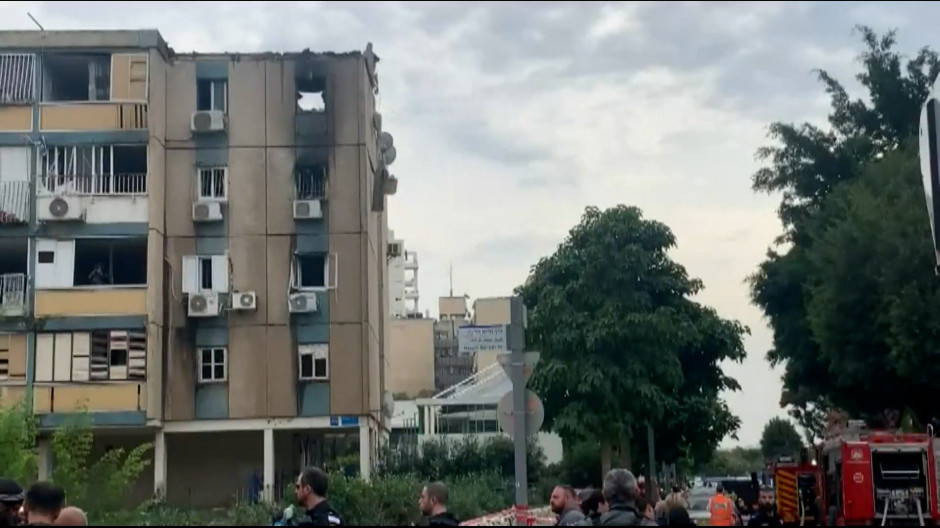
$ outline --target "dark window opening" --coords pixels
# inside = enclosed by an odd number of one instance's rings
[[[74,286],[140,285],[147,285],[147,238],[116,238],[114,239],[75,239],[75,255]]]
[[[124,349],[116,349],[112,348],[110,352],[110,366],[115,367],[126,367],[128,363],[128,351]]]
[[[301,379],[307,379],[312,378],[314,373],[314,358],[312,354],[304,354],[300,356],[300,361]]]
[[[110,101],[110,82],[111,56],[106,54],[47,54],[43,60],[43,70],[42,87],[43,101]]]
[[[326,105],[326,76],[311,72],[297,78],[296,82],[298,106],[299,110],[303,112],[321,112],[325,111]]]
[[[215,110],[227,112],[227,81],[220,79],[201,79],[197,81],[197,110],[202,111]]]
[[[327,360],[324,358],[316,358],[314,362],[314,377],[320,379],[327,378]]]
[[[200,289],[208,291],[212,289],[213,267],[211,258],[199,258]]]
[[[322,288],[326,286],[326,255],[300,255],[296,257],[296,275],[295,280],[298,287],[303,288]]]
[[[27,271],[28,255],[28,244],[26,240],[16,240],[11,238],[4,239],[0,238],[0,275],[9,274],[25,274]],[[39,251],[37,257],[39,263],[51,263],[43,260],[52,257],[54,260],[54,252],[50,251]]]
[[[135,145],[133,146],[114,146],[113,151],[114,174],[142,174],[148,172],[147,150],[147,146],[143,145]]]
[[[294,180],[296,195],[298,200],[323,199],[326,195],[327,169],[326,164],[312,165],[298,166],[295,170]]]

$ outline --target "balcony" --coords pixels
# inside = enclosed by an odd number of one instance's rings
[[[41,196],[64,195],[89,196],[138,196],[147,194],[147,173],[120,173],[95,175],[91,174],[77,175],[47,175],[40,178],[40,184],[36,192]]]
[[[294,200],[322,200],[326,198],[327,194],[327,169],[325,165],[312,165],[310,166],[299,166],[295,169],[294,178]]]
[[[9,181],[7,182],[0,182],[0,225],[8,224],[29,223],[29,181]]]
[[[406,251],[404,261],[404,268],[407,270],[418,270],[418,258],[416,252]]]
[[[19,317],[25,315],[26,303],[26,274],[22,273],[13,273],[0,275],[0,317]]]

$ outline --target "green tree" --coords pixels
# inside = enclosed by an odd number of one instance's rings
[[[764,427],[760,443],[761,448],[761,452],[765,460],[769,461],[773,461],[782,456],[789,456],[794,457],[798,456],[803,445],[800,435],[797,431],[795,426],[789,421],[781,418],[773,418]]]
[[[740,337],[747,330],[736,322],[726,321],[689,299],[703,288],[700,281],[689,277],[685,269],[670,259],[667,253],[675,244],[675,237],[665,224],[644,219],[639,209],[622,205],[603,211],[590,206],[554,254],[537,262],[524,285],[517,289],[529,309],[528,339],[530,348],[543,354],[530,384],[546,405],[546,426],[558,432],[567,443],[591,439],[599,443],[604,471],[611,466],[612,446],[619,446],[621,464],[630,466],[635,436],[645,438],[645,423],[651,421],[666,439],[705,444],[709,453],[721,438],[735,430],[738,423],[717,396],[722,389],[737,389],[737,384],[723,374],[717,364],[724,359],[739,361],[745,357]],[[681,454],[677,448],[671,455],[676,460]]]
[[[35,450],[36,432],[36,421],[27,408],[23,400],[13,406],[5,408],[0,408],[0,472],[4,477],[12,478],[21,483],[33,482],[36,478],[37,466],[37,458]]]
[[[705,464],[698,465],[696,473],[708,477],[743,476],[748,476],[753,472],[760,472],[765,466],[761,450],[757,448],[747,448],[738,446],[731,449],[716,450]]]
[[[816,334],[827,324],[834,324],[835,319],[824,317],[823,312],[839,305],[832,300],[813,300],[812,295],[836,291],[817,288],[822,276],[816,275],[822,256],[813,251],[821,236],[817,220],[829,206],[828,199],[836,189],[859,178],[868,166],[917,135],[919,110],[940,67],[937,53],[925,48],[907,61],[895,50],[895,32],[880,36],[869,28],[859,27],[865,49],[859,58],[863,69],[856,77],[868,92],[867,100],[850,98],[842,85],[823,70],[817,73],[831,99],[832,108],[826,130],[810,124],[773,123],[769,135],[777,144],[760,149],[757,156],[768,164],[753,175],[753,187],[757,191],[783,194],[778,213],[786,231],[777,242],[788,247],[769,251],[767,259],[750,279],[753,300],[768,318],[774,333],[773,348],[766,354],[770,363],[785,365],[783,406],[791,405],[794,416],[807,425],[819,421],[811,409],[831,404],[857,414],[878,412],[895,401],[878,400],[875,393],[867,393],[880,373],[873,370],[879,364],[866,356],[884,357],[881,351],[862,350],[866,346],[879,340],[883,328],[865,326],[872,318],[859,312],[873,304],[873,292],[866,290],[871,275],[879,273],[878,266],[859,267],[853,276],[861,282],[842,282],[841,299],[853,298],[858,304],[842,303],[851,309],[840,321],[849,323],[854,315],[861,318],[844,327],[843,340],[827,339]],[[879,393],[893,391],[893,377],[881,381]],[[929,237],[918,242],[919,246],[929,245]],[[863,247],[872,240],[857,240]],[[834,337],[835,327],[829,327],[829,335]]]

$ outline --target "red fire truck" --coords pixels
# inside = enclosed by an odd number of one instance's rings
[[[817,449],[816,494],[819,498],[818,507],[821,517],[820,525],[940,525],[938,477],[940,454],[940,444],[934,437],[934,429],[928,428],[927,434],[915,434],[869,430],[861,423],[853,421],[836,433],[829,435]]]

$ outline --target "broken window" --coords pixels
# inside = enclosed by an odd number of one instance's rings
[[[328,344],[307,344],[298,346],[299,362],[299,378],[302,380],[325,380],[329,379],[328,359]]]
[[[299,200],[309,200],[326,198],[327,167],[324,163],[310,166],[298,166],[295,171],[295,184],[296,198]]]
[[[216,110],[224,113],[227,112],[227,81],[218,79],[201,79],[197,81],[197,110],[201,111]]]
[[[5,53],[0,55],[0,104],[22,104],[34,102],[34,73],[35,59],[33,54]]]
[[[75,258],[73,284],[76,286],[147,285],[147,238],[124,238],[90,239],[77,238],[75,242]]]
[[[312,72],[308,72],[304,75],[299,76],[296,80],[297,98],[299,111],[306,112],[310,111],[315,112],[321,112],[325,111],[326,103],[326,76]]]
[[[204,167],[197,170],[198,201],[222,201],[226,199],[227,195],[227,167]]]
[[[117,146],[103,145],[72,145],[70,146],[54,146],[44,152],[45,176],[43,180],[43,191],[50,193],[121,195],[134,194],[146,194],[148,163],[146,145],[123,145]]]
[[[78,101],[110,101],[110,80],[111,58],[110,54],[88,54],[54,53],[45,55],[43,62],[43,68],[42,87],[43,101],[59,101],[63,102]]]
[[[303,254],[294,256],[292,268],[292,284],[295,289],[314,289],[325,288],[327,284],[327,256],[323,254]]]
[[[10,237],[0,239],[0,314],[4,313],[5,309],[12,309],[17,308],[21,310],[25,308],[26,296],[26,285],[28,253],[28,240]]]

